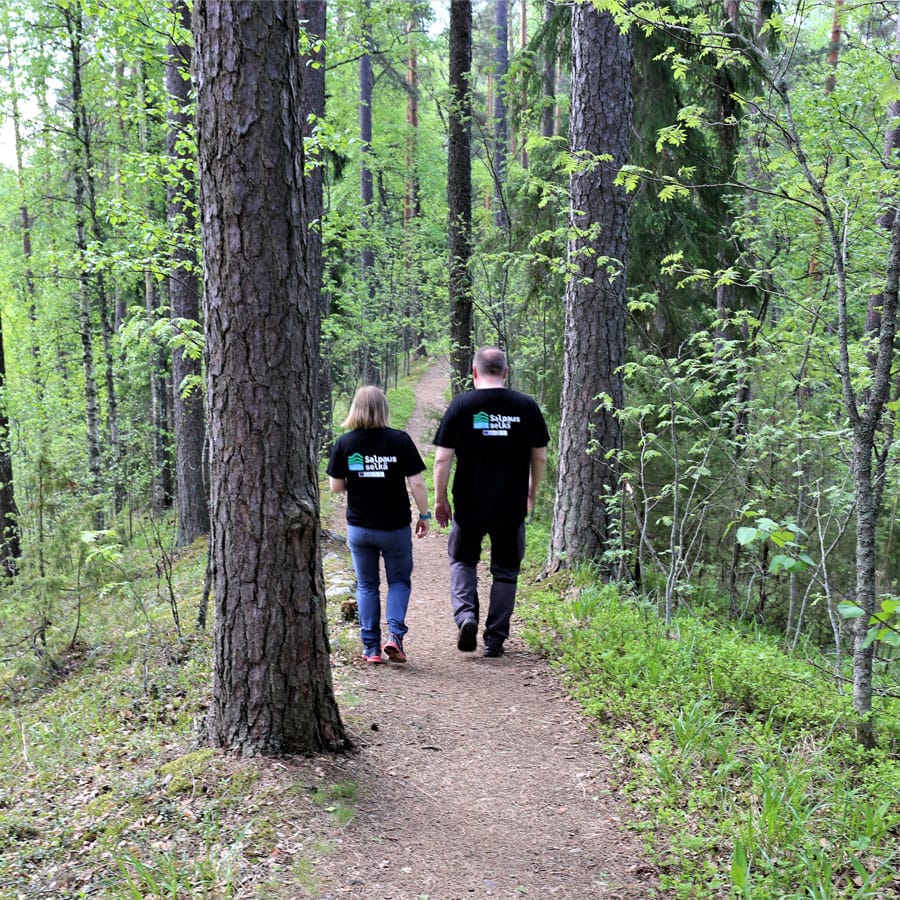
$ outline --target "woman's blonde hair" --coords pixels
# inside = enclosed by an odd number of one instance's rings
[[[383,391],[375,386],[364,386],[357,389],[352,401],[348,416],[342,424],[344,428],[352,430],[361,429],[384,428],[389,426],[389,407],[387,399]]]

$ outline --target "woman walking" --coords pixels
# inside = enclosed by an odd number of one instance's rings
[[[426,466],[409,434],[389,426],[389,407],[385,394],[375,386],[363,386],[356,391],[344,427],[350,429],[335,442],[327,470],[331,491],[347,494],[347,538],[357,578],[357,601],[365,660],[370,663],[383,663],[382,651],[394,662],[406,662],[403,641],[407,632],[406,615],[410,596],[412,566],[411,515],[407,484],[419,511],[414,533],[421,539],[428,533],[431,515],[428,509],[427,489],[422,474]],[[385,613],[389,635],[381,645],[380,559],[384,561],[388,586]]]

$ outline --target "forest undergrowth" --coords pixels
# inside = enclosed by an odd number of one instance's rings
[[[326,756],[304,760],[239,760],[203,748],[197,738],[210,687],[210,633],[193,629],[203,592],[206,552],[204,541],[161,559],[166,542],[151,528],[127,543],[119,535],[86,533],[76,539],[69,580],[62,576],[5,587],[0,612],[0,897],[214,898],[315,896],[316,861],[334,852],[341,829],[353,816],[358,787],[337,775]],[[776,637],[695,608],[666,626],[656,607],[582,574],[524,581],[520,609],[530,647],[548,658],[592,722],[637,810],[647,851],[658,867],[661,887],[680,897],[801,898],[887,898],[900,896],[900,698],[879,697],[877,750],[863,751],[854,739],[852,706],[820,659],[786,655]],[[353,656],[354,633],[335,607],[331,624],[335,685],[341,707],[349,716],[358,701],[342,676]],[[529,532],[530,561],[545,558],[547,510],[540,510]],[[390,392],[395,421],[402,425],[415,402],[411,386]]]
[[[879,717],[880,749],[863,752],[853,739],[850,701],[837,692],[832,679],[809,661],[786,656],[773,637],[729,627],[697,613],[680,617],[666,630],[654,607],[621,597],[614,587],[559,578],[532,583],[521,603],[529,644],[552,661],[566,685],[594,722],[640,814],[647,849],[659,866],[662,886],[683,897],[807,898],[890,898],[900,893],[898,838],[900,834],[900,716],[896,699],[883,701]],[[49,640],[41,655],[31,646],[5,647],[0,674],[0,897],[240,897],[249,882],[264,896],[277,897],[287,867],[292,884],[314,884],[315,859],[334,850],[334,836],[354,812],[354,786],[331,777],[326,758],[295,764],[233,759],[198,747],[194,736],[209,691],[208,634],[179,635],[149,547],[143,547],[93,573],[105,586],[82,591],[80,637],[74,645]],[[201,595],[205,557],[202,541],[173,560],[173,587],[183,622],[195,614]],[[25,608],[6,599],[2,633],[14,634],[23,626]],[[340,667],[349,663],[348,641],[335,634],[336,689],[341,692]],[[344,692],[340,704],[351,710],[356,699]],[[60,622],[74,611],[59,607],[53,615]]]
[[[838,691],[822,660],[786,655],[775,636],[726,624],[703,612],[682,613],[667,627],[654,604],[623,596],[615,586],[558,577],[533,584],[521,611],[529,619],[525,635],[531,646],[549,658],[567,687],[597,725],[605,745],[621,756],[632,800],[648,817],[646,842],[660,865],[661,885],[685,897],[726,895],[745,898],[884,898],[900,896],[900,697],[882,697],[878,707],[879,748],[864,751],[856,741],[850,697]]]

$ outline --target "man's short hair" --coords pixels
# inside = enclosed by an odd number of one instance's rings
[[[474,366],[478,373],[483,375],[502,376],[507,369],[507,361],[506,354],[498,348],[492,347],[485,347],[478,350],[474,359]]]

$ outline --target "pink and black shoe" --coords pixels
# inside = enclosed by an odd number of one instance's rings
[[[383,664],[385,661],[382,655],[381,649],[377,646],[373,646],[365,649],[363,657],[365,662],[371,664]]]
[[[401,638],[392,633],[388,637],[383,649],[385,653],[392,662],[405,663],[407,658],[404,652]]]

